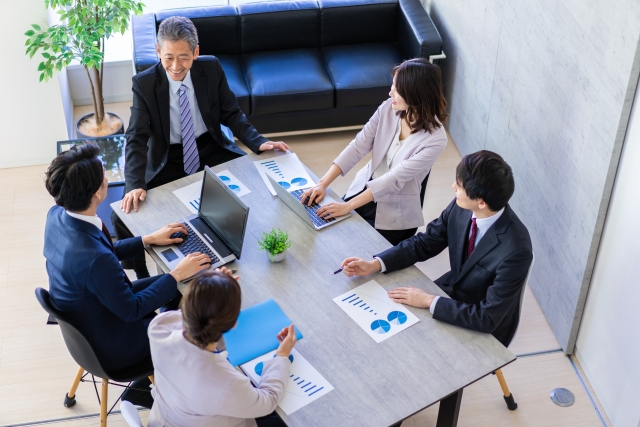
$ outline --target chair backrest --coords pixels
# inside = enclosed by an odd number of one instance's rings
[[[56,318],[60,327],[65,343],[72,357],[78,365],[91,374],[106,379],[110,378],[102,367],[95,352],[86,338],[80,331],[67,320],[63,314],[52,305],[49,292],[42,288],[37,288],[35,292],[37,300],[46,312]]]
[[[120,410],[124,419],[127,423],[129,427],[145,427],[143,425],[138,411],[132,403],[128,401],[122,401],[120,404]]]
[[[427,185],[430,174],[430,171],[426,176],[421,184],[420,200],[421,206],[422,207],[424,207],[424,199]]]
[[[514,333],[510,340],[510,343],[518,332],[519,326],[522,314],[524,296],[529,279],[530,278],[535,261],[535,253],[532,253],[532,259],[527,275],[523,284],[520,292],[519,303],[519,311],[518,324]]]

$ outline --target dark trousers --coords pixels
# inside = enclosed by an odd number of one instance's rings
[[[286,425],[275,411],[267,416],[261,417],[255,419],[258,427],[286,427]]]
[[[382,230],[376,228],[379,233],[394,246],[395,246],[402,241],[415,235],[417,228],[398,230]],[[354,210],[375,229],[375,224],[377,203],[372,201]],[[421,184],[421,191],[420,196],[421,206],[423,206],[427,183],[430,173],[425,178]],[[353,196],[343,200],[347,201],[350,200],[363,192],[361,192]]]
[[[242,156],[238,153],[232,152],[222,148],[214,141],[209,132],[206,132],[196,139],[200,161],[199,171],[203,170],[205,165],[212,167]],[[167,161],[163,168],[152,180],[147,183],[147,190],[157,187],[187,176],[184,170],[183,148],[181,144],[171,144],[169,150]],[[121,262],[124,269],[133,269],[138,279],[149,277],[149,274],[144,256],[136,259]],[[113,211],[111,217],[117,239],[120,240],[133,237],[132,233],[128,229],[116,214]]]

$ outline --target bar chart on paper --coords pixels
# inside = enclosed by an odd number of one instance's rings
[[[272,195],[276,195],[275,189],[273,189],[267,177],[268,174],[285,189],[291,191],[312,187],[315,183],[308,174],[304,166],[300,161],[295,153],[289,154],[268,159],[256,161],[253,162]]]
[[[279,403],[280,408],[288,415],[316,400],[334,389],[332,385],[299,353],[294,348],[289,357],[291,364],[289,370],[289,377],[285,387],[285,392],[284,396]],[[242,370],[250,377],[255,384],[259,384],[265,368],[265,363],[276,356],[274,350],[241,366]]]
[[[402,305],[394,302],[387,296],[387,291],[373,280],[360,286],[333,299],[336,304],[341,308],[370,336],[377,342],[381,342],[411,326],[420,320]]]

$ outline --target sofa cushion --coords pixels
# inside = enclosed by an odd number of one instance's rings
[[[390,42],[396,41],[397,35],[398,16],[399,8],[398,0],[320,0],[321,28],[321,47],[336,45],[345,45],[363,43]]]
[[[294,49],[289,50],[251,53],[243,56],[243,65],[251,93],[251,115],[257,115],[287,112],[334,108],[334,88],[322,60],[320,51],[316,49]]]
[[[229,87],[236,97],[241,110],[248,116],[250,113],[250,93],[242,69],[241,60],[240,56],[232,55],[218,55],[217,57],[224,71]],[[203,56],[198,57],[202,58]]]
[[[290,2],[280,1],[238,5],[241,33],[241,46],[243,54],[261,51],[279,50],[305,48],[319,48],[319,9],[316,1],[303,0]]]
[[[393,67],[402,62],[402,57],[396,45],[391,43],[375,43],[354,45],[325,47],[321,50],[336,90],[336,108],[341,108],[370,105],[378,105],[387,98],[393,80],[391,74]]]
[[[216,55],[227,54],[236,55],[240,54],[240,42],[238,26],[238,14],[235,6],[218,6],[214,7],[206,7],[165,10],[156,13],[156,31],[163,19],[173,16],[183,16],[189,18],[194,24],[198,32],[200,50],[200,54],[205,55]]]

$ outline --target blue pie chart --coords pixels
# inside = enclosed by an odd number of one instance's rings
[[[287,182],[285,181],[281,181],[283,182],[278,182],[278,184],[282,186],[285,189],[289,189],[291,185]]]
[[[387,333],[390,329],[390,325],[387,321],[383,320],[376,320],[371,324],[371,328],[373,332],[379,334],[383,334]]]
[[[304,178],[302,178],[298,177],[300,178],[295,178],[291,180],[291,184],[294,185],[298,186],[302,186],[306,185],[308,181]]]
[[[226,182],[230,181],[230,178],[226,176],[222,175],[218,177],[220,178],[220,180],[224,181],[222,182]]]
[[[238,193],[242,190],[241,189],[238,185],[237,185],[232,184],[228,185],[228,188],[237,193]]]
[[[261,376],[263,371],[264,365],[264,363],[263,362],[259,362],[255,367],[255,371],[258,376]]]
[[[392,324],[399,325],[403,324],[407,321],[407,317],[405,313],[398,311],[393,311],[389,313],[387,317],[388,321]]]

